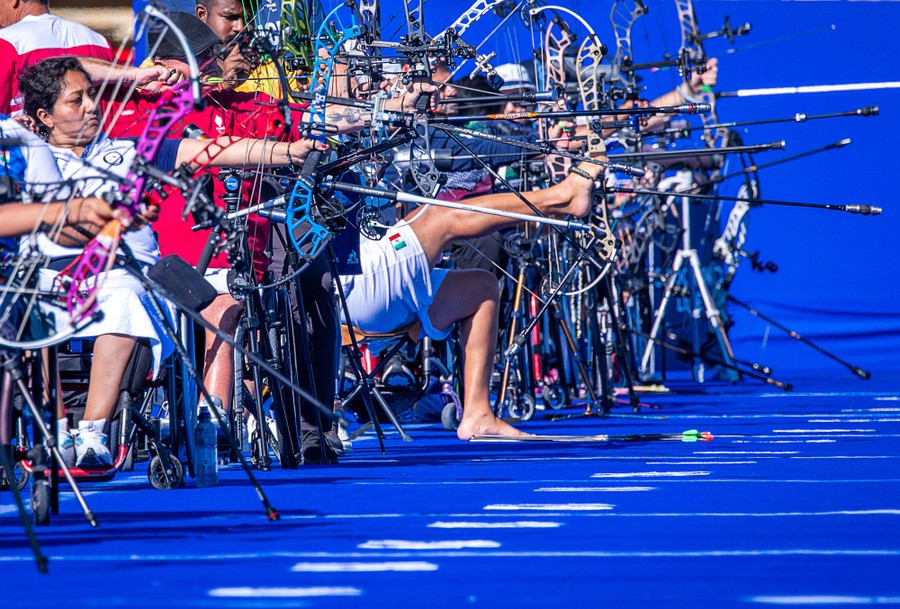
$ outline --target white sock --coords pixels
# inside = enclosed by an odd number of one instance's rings
[[[93,420],[83,420],[79,422],[79,430],[90,430],[97,433],[103,433],[107,419],[103,419]]]
[[[57,420],[56,425],[57,435],[60,437],[70,432],[69,431],[68,419],[65,417]]]

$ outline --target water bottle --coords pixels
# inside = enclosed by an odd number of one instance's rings
[[[208,407],[204,407],[199,410],[198,421],[193,431],[195,462],[195,481],[197,487],[213,487],[218,485],[218,463],[216,426],[212,422]]]

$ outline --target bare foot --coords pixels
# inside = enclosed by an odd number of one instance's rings
[[[528,436],[533,435],[521,431],[517,429],[497,418],[492,414],[488,414],[483,416],[474,415],[464,416],[457,430],[457,435],[460,440],[468,440],[477,435],[497,435],[509,437],[524,436]]]

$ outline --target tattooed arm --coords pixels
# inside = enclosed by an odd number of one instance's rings
[[[365,128],[371,123],[372,117],[372,113],[368,110],[347,106],[342,106],[334,104],[330,104],[326,106],[326,125],[337,127],[337,133],[349,133],[359,131]]]
[[[349,133],[359,131],[365,128],[371,123],[372,117],[371,111],[349,106],[343,106],[336,104],[327,104],[325,120],[327,127],[336,128],[336,133]],[[436,91],[436,87],[427,83],[413,83],[409,88],[398,95],[387,100],[384,110],[395,112],[410,113],[414,112],[417,100],[423,95],[431,95]],[[310,121],[310,113],[304,113],[303,120]]]

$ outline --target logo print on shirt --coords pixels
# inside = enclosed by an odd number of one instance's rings
[[[401,233],[397,233],[389,237],[389,240],[395,250],[400,250],[408,246],[400,234]]]
[[[111,151],[106,153],[103,157],[104,163],[110,167],[121,165],[124,161],[124,158],[122,154],[116,151]]]

